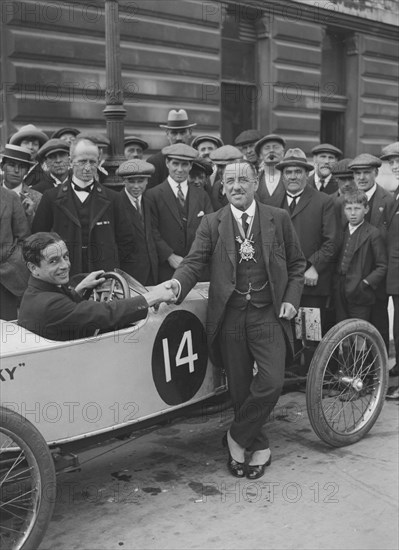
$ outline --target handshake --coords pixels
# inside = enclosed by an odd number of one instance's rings
[[[170,303],[174,303],[177,299],[180,292],[180,286],[177,280],[173,279],[172,280],[166,281],[154,287],[147,293],[144,296],[149,306],[159,306],[163,302]]]

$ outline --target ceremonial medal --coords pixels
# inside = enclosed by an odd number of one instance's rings
[[[239,250],[240,258],[239,262],[240,264],[243,260],[248,261],[252,260],[256,262],[256,259],[254,258],[255,250],[253,245],[254,241],[248,237],[247,237],[243,240],[241,237],[237,236],[236,239],[239,242],[240,246]]]

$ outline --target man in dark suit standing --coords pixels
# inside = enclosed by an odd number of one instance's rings
[[[260,478],[271,461],[271,453],[265,424],[278,399],[283,383],[287,342],[292,342],[290,320],[296,315],[302,289],[305,264],[297,237],[288,216],[284,211],[258,203],[254,198],[258,183],[256,171],[248,161],[242,161],[226,165],[223,182],[229,204],[215,213],[203,218],[190,252],[175,272],[172,284],[178,300],[182,301],[198,280],[205,266],[209,266],[211,275],[210,281],[207,326],[208,342],[213,361],[226,370],[235,413],[235,418],[224,439],[229,449],[228,468],[233,477]],[[245,466],[245,448],[251,452],[249,464]],[[257,371],[254,377],[254,362],[256,362]]]
[[[311,152],[313,155],[314,171],[308,179],[308,184],[312,187],[322,192],[330,195],[334,193],[338,190],[338,184],[332,173],[332,168],[342,155],[342,151],[336,147],[330,144],[320,144],[312,149]]]
[[[165,129],[167,138],[171,146],[180,143],[190,145],[192,138],[192,128],[196,126],[196,123],[190,123],[188,117],[187,112],[183,109],[175,110],[173,109],[169,111],[167,123],[159,126]],[[147,161],[155,166],[155,171],[148,183],[148,188],[154,187],[165,181],[169,173],[166,164],[164,155],[161,150],[155,154],[148,157]]]
[[[133,249],[132,237],[129,230],[129,224],[124,213],[117,204],[118,194],[102,185],[95,179],[100,159],[99,149],[92,141],[78,138],[72,145],[70,150],[73,174],[66,183],[45,192],[38,207],[32,226],[32,232],[45,231],[56,231],[65,242],[69,250],[71,263],[71,275],[102,269],[108,271],[120,266],[120,262],[126,261]]]
[[[188,186],[188,178],[192,165],[192,161],[198,157],[198,153],[194,148],[182,143],[163,148],[162,152],[166,159],[166,163],[169,173],[168,178],[161,184],[149,190],[146,195],[151,205],[153,231],[159,258],[159,282],[170,279],[174,271],[189,251],[197,229],[203,216],[213,211],[209,197],[205,190],[192,185]]]
[[[299,238],[301,249],[306,259],[307,264],[305,274],[304,288],[300,304],[303,307],[316,308],[320,309],[322,327],[325,327],[327,299],[331,294],[332,282],[332,276],[337,249],[336,218],[333,198],[324,193],[320,193],[307,184],[307,174],[312,167],[307,161],[306,156],[301,149],[295,148],[287,151],[282,162],[276,166],[282,171],[284,185],[286,189],[286,194],[281,205],[290,214],[292,222]],[[305,354],[306,362],[311,358],[312,352]]]
[[[357,156],[348,166],[354,173],[354,180],[356,185],[359,190],[364,191],[367,197],[369,209],[365,218],[370,224],[378,228],[386,244],[390,213],[391,213],[394,203],[394,199],[391,193],[382,188],[376,181],[378,174],[378,169],[382,163],[380,159],[372,155],[366,153]],[[389,331],[388,298],[384,282],[377,288],[376,295],[376,301],[372,309],[371,321],[381,334],[384,340],[388,352],[389,349]]]
[[[133,244],[133,253],[126,262],[121,261],[121,268],[139,281],[142,285],[155,285],[158,280],[158,256],[152,231],[151,214],[149,203],[144,193],[149,177],[154,173],[155,169],[153,165],[141,159],[131,159],[121,164],[117,171],[118,175],[123,178],[124,188],[118,195],[118,204],[125,213],[129,221]]]
[[[260,202],[273,206],[280,207],[282,201],[285,195],[285,188],[282,179],[280,170],[275,167],[283,159],[286,144],[285,139],[276,134],[269,134],[258,141],[255,146],[255,151],[260,161],[258,173],[259,173],[259,186],[257,192],[257,197]]]

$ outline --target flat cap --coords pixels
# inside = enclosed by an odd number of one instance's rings
[[[186,144],[182,143],[178,143],[176,144],[167,146],[162,149],[162,154],[167,157],[182,160],[192,161],[198,157],[198,151],[192,147]]]
[[[132,136],[126,136],[124,139],[124,145],[125,147],[129,145],[129,144],[136,143],[142,147],[143,151],[147,149],[148,149],[149,145],[147,142],[140,138],[136,136],[130,135]]]
[[[213,171],[213,165],[211,161],[208,159],[199,157],[193,161],[192,171],[193,169],[202,170],[205,172],[206,176],[208,176],[212,175]]]
[[[307,162],[307,158],[305,154],[301,149],[297,148],[293,148],[287,150],[282,161],[276,165],[277,170],[281,170],[289,166],[299,166],[304,168],[309,171],[314,169],[314,166]]]
[[[21,143],[21,141],[29,137],[33,137],[39,140],[40,147],[42,145],[49,139],[47,135],[31,123],[27,125],[23,126],[15,133],[10,137],[9,143],[17,145]]]
[[[348,166],[349,169],[354,170],[362,168],[376,168],[381,167],[382,163],[380,159],[372,155],[367,153],[363,153],[354,158],[352,162]]]
[[[155,172],[155,168],[152,164],[141,159],[133,159],[122,162],[116,172],[118,176],[125,177],[149,177]]]
[[[353,170],[349,169],[349,164],[354,160],[350,158],[344,158],[334,164],[331,170],[334,177],[342,178],[353,177]]]
[[[327,143],[323,143],[316,146],[312,148],[311,152],[314,156],[315,155],[326,152],[334,154],[337,158],[342,156],[343,154],[341,150],[333,145]]]
[[[381,160],[390,160],[388,159],[394,156],[399,156],[399,142],[395,142],[386,146],[382,149],[382,153],[380,157]]]
[[[247,144],[259,141],[262,137],[262,135],[258,130],[254,129],[250,129],[242,132],[235,138],[234,145],[238,146]]]
[[[6,144],[4,150],[0,152],[0,155],[4,161],[4,159],[10,159],[26,165],[30,166],[35,163],[31,160],[31,152],[27,149],[25,147],[21,147],[17,145]]]
[[[81,131],[77,129],[72,127],[66,127],[58,129],[54,132],[53,133],[51,137],[52,139],[59,138],[63,135],[67,133],[73,134],[76,137],[80,132]]]
[[[215,144],[217,148],[221,147],[224,145],[222,140],[219,137],[211,135],[203,134],[194,138],[191,144],[192,147],[197,148],[200,144],[201,143],[205,141],[209,141]]]
[[[86,139],[90,141],[91,141],[98,146],[108,146],[110,145],[110,141],[106,135],[102,133],[96,132],[91,132],[87,131],[89,132],[83,132],[79,133],[76,137],[77,140],[82,139]]]
[[[239,160],[243,158],[242,152],[237,148],[231,145],[225,145],[221,147],[210,153],[209,157],[213,162],[214,164],[221,165],[226,165],[230,162]]]
[[[258,156],[259,154],[262,146],[269,141],[275,141],[279,142],[285,149],[286,143],[285,139],[281,136],[276,134],[270,134],[261,138],[255,145],[255,151]]]
[[[60,139],[54,139],[52,138],[45,143],[39,150],[37,154],[38,161],[43,161],[49,154],[57,152],[63,152],[69,154],[70,147],[68,143],[64,140]]]

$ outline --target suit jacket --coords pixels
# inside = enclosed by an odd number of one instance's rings
[[[222,193],[223,186],[222,182],[223,181],[219,178],[214,181],[213,185],[206,185],[205,190],[208,194],[212,205],[212,207],[215,212],[228,204],[228,201],[226,195]]]
[[[152,285],[157,283],[158,279],[158,255],[152,231],[152,225],[150,205],[146,197],[142,195],[141,204],[143,215],[143,222],[139,214],[127,195],[124,189],[118,195],[118,203],[121,208],[125,212],[128,219],[134,247],[132,254],[127,261],[121,262],[121,268],[139,281],[142,285]]]
[[[392,210],[394,207],[395,200],[392,194],[378,184],[373,197],[370,219],[370,224],[378,228],[386,241],[387,237],[388,225],[392,215]]]
[[[199,279],[205,265],[210,265],[210,281],[206,328],[213,358],[216,363],[221,363],[217,351],[216,339],[223,319],[226,306],[236,287],[236,268],[237,264],[234,227],[230,204],[215,213],[204,217],[202,221],[191,249],[173,275],[181,284],[180,302]],[[303,277],[306,263],[301,252],[299,242],[288,216],[284,211],[258,203],[257,212],[260,218],[262,241],[262,251],[272,295],[275,316],[282,326],[288,339],[292,344],[292,335],[290,321],[279,318],[281,302],[289,302],[298,310],[303,284]]]
[[[392,214],[388,234],[388,267],[386,287],[387,293],[391,295],[399,295],[399,208],[397,208],[395,212]]]
[[[357,236],[357,243],[355,248],[349,259],[348,271],[345,276],[345,291],[348,301],[361,305],[372,305],[375,301],[375,292],[380,284],[384,282],[386,277],[388,260],[385,243],[378,229],[365,221],[355,232],[359,232]],[[369,286],[362,281],[367,280]]]
[[[334,271],[334,264],[337,251],[337,225],[333,199],[326,194],[306,185],[293,213],[290,218],[298,235],[302,251],[308,263],[314,266],[319,275],[318,283],[315,287],[305,286],[303,293],[307,295],[328,296],[331,290],[331,278]],[[281,207],[289,211],[288,204],[284,197]]]
[[[262,172],[259,179],[259,185],[256,194],[257,199],[261,202],[270,206],[280,207],[284,199],[286,191],[282,179],[283,181],[282,174],[276,188],[271,196],[265,182],[265,177],[263,172]]]
[[[120,266],[120,262],[128,262],[133,250],[133,242],[125,212],[121,209],[117,202],[118,194],[96,182],[92,191],[89,222],[88,257],[90,271],[102,269],[108,271]],[[32,226],[32,232],[43,231],[56,231],[65,242],[69,250],[71,263],[71,276],[82,272],[82,233],[81,224],[75,202],[74,192],[71,186],[71,178],[68,182],[45,192],[39,205]]]
[[[29,272],[22,257],[21,246],[22,240],[30,235],[31,231],[21,203],[16,193],[0,185],[0,283],[10,292],[16,296],[21,296],[26,289],[29,277]]]
[[[213,212],[213,210],[207,193],[202,189],[191,185],[189,186],[186,200],[188,204],[188,216],[186,230],[183,226],[179,212],[176,197],[168,181],[166,179],[163,183],[148,191],[146,195],[150,203],[152,215],[152,224],[154,236],[159,258],[159,275],[161,281],[170,278],[174,271],[169,265],[167,260],[172,253],[176,254],[183,257],[187,255],[194,240],[196,231],[204,215]]]
[[[327,184],[328,185],[319,190],[326,194],[330,195],[338,191],[338,183],[336,179],[332,176]],[[317,191],[318,190],[315,183],[315,178],[314,173],[308,177],[308,182],[307,180],[308,185],[309,185]]]
[[[49,172],[44,172],[44,174],[41,180],[33,186],[33,189],[43,194],[46,190],[52,189],[58,185],[52,177]],[[72,174],[72,170],[69,170],[69,178]]]
[[[48,339],[64,341],[92,336],[96,330],[107,331],[119,329],[146,317],[148,310],[148,304],[143,296],[108,302],[98,302],[91,300],[87,301],[78,296],[74,291],[66,293],[58,286],[36,279],[31,275],[28,287],[22,298],[18,320],[19,325]]]
[[[166,180],[169,174],[168,169],[166,165],[165,158],[161,151],[160,151],[155,154],[150,156],[146,161],[153,164],[155,168],[155,172],[150,178],[147,185],[147,189],[153,188],[161,183]]]

